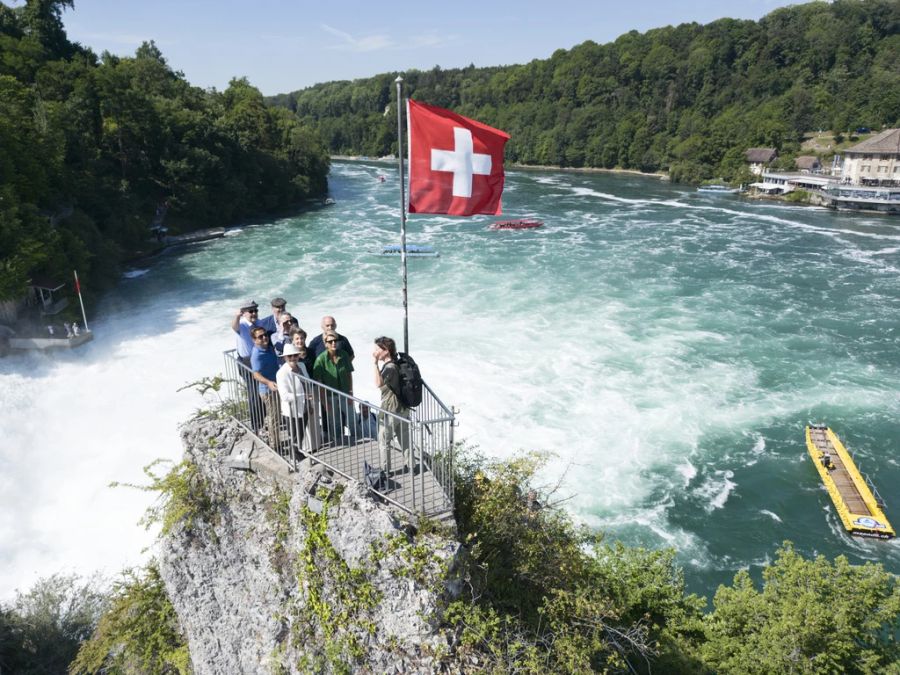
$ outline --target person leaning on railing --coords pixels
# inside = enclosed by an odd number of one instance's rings
[[[381,392],[381,406],[383,410],[408,420],[410,409],[404,406],[397,394],[400,390],[400,375],[397,363],[397,354],[395,341],[388,337],[380,337],[375,339],[375,348],[373,353],[375,372],[375,384]],[[410,448],[409,437],[409,423],[403,420],[383,413],[379,413],[378,435],[381,469],[390,476],[391,471],[391,452],[393,439],[398,439],[405,462],[410,465],[409,452]]]
[[[272,346],[266,329],[261,326],[256,326],[250,331],[254,341],[254,346],[250,358],[251,362],[252,376],[258,383],[258,391],[264,405],[266,421],[269,436],[268,443],[276,451],[280,449],[278,388],[275,380],[278,368],[278,358]]]

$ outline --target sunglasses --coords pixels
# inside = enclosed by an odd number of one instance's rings
[[[331,340],[325,340],[325,343],[328,344],[333,344],[337,342],[337,340],[333,339],[329,339]]]
[[[257,340],[268,339],[268,335],[264,334],[259,334],[261,335],[254,336],[253,340],[254,339]]]

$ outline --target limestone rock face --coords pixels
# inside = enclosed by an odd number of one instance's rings
[[[187,639],[195,673],[333,672],[349,670],[367,672],[432,672],[447,667],[447,641],[438,628],[441,611],[455,594],[454,576],[461,548],[451,535],[412,535],[401,515],[372,500],[360,485],[303,465],[297,473],[288,473],[279,459],[267,456],[233,421],[203,418],[182,427],[185,458],[199,467],[195,477],[211,504],[198,519],[182,522],[161,540],[158,568]]]

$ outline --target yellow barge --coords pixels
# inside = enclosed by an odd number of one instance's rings
[[[829,427],[821,425],[810,425],[806,427],[807,448],[835,506],[844,527],[850,535],[886,539],[894,538],[895,534],[882,509],[884,505],[870,481],[861,474],[852,457],[836,435]]]

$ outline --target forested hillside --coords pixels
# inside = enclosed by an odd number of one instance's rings
[[[19,297],[31,276],[42,273],[65,279],[77,267],[88,288],[99,289],[117,278],[119,262],[145,247],[157,206],[168,203],[166,223],[174,232],[229,224],[239,219],[284,207],[325,191],[329,159],[319,140],[287,111],[267,107],[260,92],[243,79],[232,81],[225,92],[207,91],[191,86],[179,72],[173,72],[154,43],[144,43],[132,58],[100,55],[68,40],[61,21],[61,9],[72,6],[71,0],[31,0],[16,9],[0,3],[0,300]]]
[[[769,146],[788,154],[798,151],[803,132],[822,129],[844,132],[861,126],[879,128],[900,123],[900,3],[895,0],[838,0],[832,3],[816,2],[776,10],[759,21],[722,19],[707,25],[689,24],[625,34],[610,44],[585,43],[524,65],[404,73],[406,92],[414,99],[452,109],[510,132],[507,159],[524,164],[638,169],[646,172],[667,171],[678,181],[697,181],[712,177],[736,178],[743,168],[743,153],[748,147]],[[300,120],[317,128],[333,153],[377,156],[396,151],[395,72],[350,82],[331,82],[270,99],[274,104],[295,110]]]

